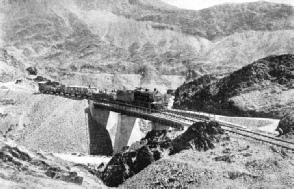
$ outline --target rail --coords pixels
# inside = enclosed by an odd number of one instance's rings
[[[222,123],[220,122],[221,127],[226,131],[246,137],[250,138],[263,142],[267,143],[284,148],[289,150],[294,151],[294,142],[289,141],[280,139],[281,138],[276,137],[273,135],[265,134],[258,132],[253,131],[242,127],[239,127],[233,124]],[[192,117],[196,115],[198,113],[196,112],[181,110],[179,110],[173,109],[173,112],[180,112],[180,114],[184,114],[186,116]],[[211,114],[203,114],[201,115],[207,119],[213,117],[213,115]]]

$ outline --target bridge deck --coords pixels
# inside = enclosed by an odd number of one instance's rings
[[[88,100],[93,102],[94,108],[101,109],[103,109],[120,113],[131,116],[140,118],[164,125],[165,125],[179,129],[179,130],[183,130],[185,125],[186,126],[190,126],[193,122],[188,122],[187,120],[176,118],[171,115],[165,114],[162,112],[157,111],[142,107],[135,106],[127,104],[123,104],[114,102],[104,101],[96,101]]]

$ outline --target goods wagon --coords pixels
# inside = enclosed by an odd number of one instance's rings
[[[56,88],[55,91],[55,93],[60,94],[58,95],[63,94],[64,96],[65,92],[65,87],[67,86],[60,84],[62,85],[58,85],[54,88]]]
[[[73,86],[67,86],[66,88],[65,86],[64,93],[65,95],[74,96],[75,96],[75,87]]]
[[[112,92],[94,92],[93,94],[92,92],[91,98],[94,100],[101,100],[110,101],[114,101],[116,98],[116,94]]]
[[[47,86],[45,81],[43,82],[38,82],[39,91],[42,93],[44,93],[46,89],[46,85]]]

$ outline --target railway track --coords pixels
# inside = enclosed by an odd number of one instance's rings
[[[261,133],[248,130],[241,128],[237,128],[230,125],[221,124],[221,126],[225,131],[236,134],[253,139],[263,142],[271,144],[285,149],[290,150],[294,152],[294,143],[289,141],[286,141],[276,137],[264,134],[261,134]]]
[[[286,141],[274,136],[274,135],[265,134],[258,132],[250,130],[240,127],[223,123],[220,123],[221,126],[225,131],[239,135],[256,140],[273,145],[289,150],[291,150],[293,153],[294,151],[294,142]],[[193,120],[196,114],[197,116],[197,112],[195,112],[180,110],[173,109],[172,112],[178,112],[177,114],[183,115],[191,117],[192,117]],[[208,119],[209,118],[213,117],[213,115],[206,114],[207,118],[205,120],[205,118],[202,119],[203,121]],[[197,118],[200,119],[202,118]]]
[[[184,122],[187,124],[193,124],[196,120],[191,119],[190,117],[186,117],[178,114],[164,111],[158,111],[142,107],[138,106],[131,105],[117,102],[103,102],[93,101],[96,103],[105,104],[103,105],[110,106],[114,106],[123,110],[128,111],[132,111],[139,112],[143,114],[150,114],[155,117],[170,120],[176,122]],[[196,121],[200,121],[202,120],[198,120]]]

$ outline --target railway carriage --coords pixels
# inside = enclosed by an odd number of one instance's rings
[[[88,93],[88,88],[83,86],[76,86],[75,89],[75,94],[74,95],[78,97],[87,97]]]
[[[64,85],[58,85],[57,87],[56,85],[55,93],[59,94],[59,95],[63,94],[64,95],[65,94],[65,90],[66,86]]]
[[[70,96],[74,96],[75,92],[75,87],[73,86],[67,86],[64,91],[64,94]]]
[[[116,95],[112,92],[99,92],[95,93],[96,92],[92,93],[92,96],[91,96],[93,100],[101,100],[110,101],[114,101],[116,99]]]

